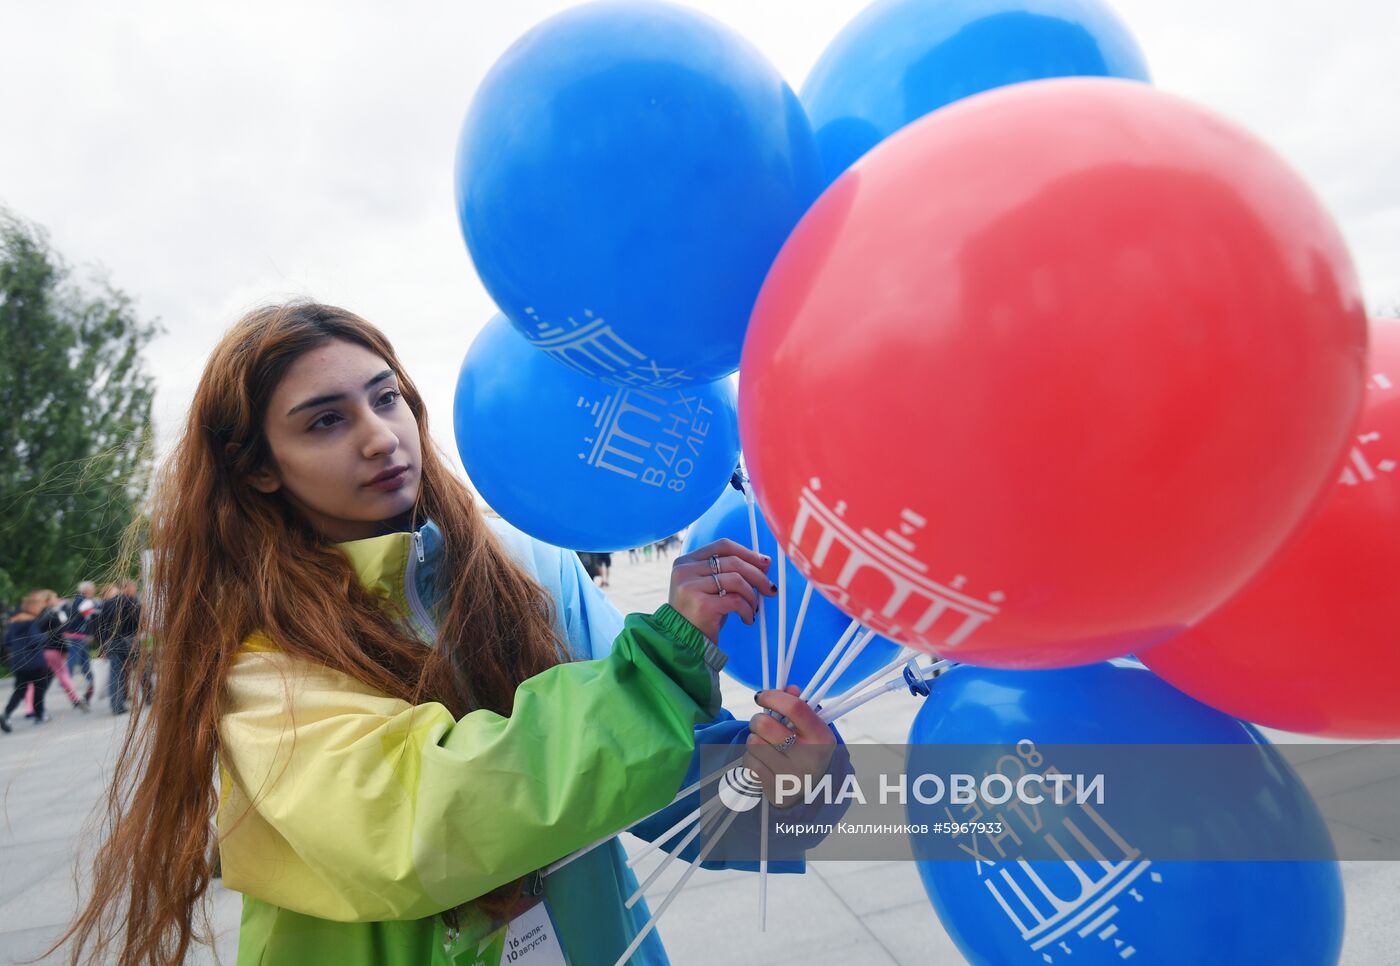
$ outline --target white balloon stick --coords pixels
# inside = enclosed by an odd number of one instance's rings
[[[624,966],[646,937],[656,925],[660,918],[723,836],[739,813],[726,808],[727,814],[717,831],[708,839],[695,860],[677,882],[613,966]]]
[[[759,593],[755,619],[759,626],[762,673],[762,690],[770,689],[770,672],[768,664],[768,643],[764,605],[764,596]],[[755,504],[753,495],[746,476],[743,480],[743,492],[747,506],[751,538],[751,547],[755,553],[760,553]]]
[[[781,663],[777,685],[777,689],[783,689],[787,684],[808,606],[811,599],[813,588],[809,581],[805,586],[792,633],[788,642],[785,658]]]
[[[628,860],[628,865],[632,866],[657,848],[702,811],[706,807],[703,803],[675,825],[664,835],[650,842],[642,849]],[[677,793],[673,800],[667,808],[708,784],[716,781],[734,767],[736,761],[730,761],[715,771]],[[665,810],[664,808],[638,821],[645,821]],[[717,797],[711,801],[719,801]]]
[[[766,932],[766,919],[767,901],[769,802],[765,794],[761,800],[761,825],[759,887],[760,931]]]
[[[780,544],[775,552],[778,569],[777,585],[778,611],[778,635],[776,665],[776,687],[780,690],[786,685],[783,670],[786,660],[787,645],[786,628],[787,609],[786,604],[786,557]]]
[[[801,699],[810,704],[810,696],[833,663],[840,655],[852,637],[860,627],[859,621],[853,619],[836,643],[831,649],[823,663],[808,684],[801,695]]]
[[[887,682],[880,687],[857,696],[850,696],[820,712],[819,716],[825,723],[829,724],[881,695],[902,689],[908,683],[902,675]],[[921,679],[927,681],[930,675],[951,665],[951,661],[940,661],[917,670]]]
[[[813,695],[808,703],[816,707],[825,695],[876,635],[874,629],[867,629],[854,640],[820,687]]]
[[[733,767],[734,762],[730,762],[706,776],[679,791],[668,805],[638,820],[638,823],[648,820],[701,788],[708,783],[716,781]],[[601,845],[616,838],[616,833],[602,838],[564,857],[542,870],[542,875],[547,875],[562,868]],[[651,842],[633,858],[639,859],[652,851],[672,833],[668,833],[661,840]],[[701,809],[697,809],[691,813],[691,817],[695,816]],[[679,825],[684,826],[684,821]]]
[[[627,859],[627,865],[634,868],[652,852],[661,847],[681,830],[713,811],[719,801],[717,796],[706,801],[679,820],[663,834],[650,842],[642,849]]]
[[[884,682],[890,674],[906,665],[912,659],[917,659],[918,652],[906,647],[900,647],[898,656],[886,665],[882,667],[845,692],[842,696],[832,702],[833,707],[845,702],[857,696],[865,689],[878,682]]]
[[[705,808],[690,830],[676,846],[674,850],[669,852],[625,903],[626,908],[632,908],[645,892],[679,856],[701,831],[719,821],[719,816],[714,813],[720,808],[720,801],[716,796]]]

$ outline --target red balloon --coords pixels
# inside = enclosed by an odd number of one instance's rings
[[[1340,476],[1320,510],[1235,597],[1180,636],[1143,656],[1148,666],[1179,689],[1231,715],[1289,731],[1357,739],[1400,738],[1400,524],[1400,321],[1373,322],[1369,386],[1360,422]]]
[[[1143,650],[1178,633],[1228,598],[1267,560],[1333,481],[1363,395],[1366,319],[1349,255],[1334,224],[1302,181],[1268,147],[1234,125],[1175,96],[1132,82],[1077,77],[1014,85],[938,110],[888,139],[833,184],[794,231],[771,270],[752,317],[741,368],[741,434],[763,510],[802,571],[833,601],[886,636],[961,661],[1010,669],[1067,666]]]

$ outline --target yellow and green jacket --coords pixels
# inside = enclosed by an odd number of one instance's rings
[[[240,966],[324,963],[340,966],[446,966],[441,912],[471,901],[669,805],[692,765],[698,729],[719,728],[711,741],[741,743],[747,728],[720,711],[717,673],[725,657],[678,613],[665,605],[652,615],[630,615],[624,623],[584,574],[576,557],[498,524],[496,532],[510,554],[552,595],[561,637],[578,660],[551,668],[520,684],[510,718],[482,709],[456,719],[441,704],[412,705],[376,692],[342,673],[279,652],[261,634],[249,637],[229,674],[220,726],[221,749],[219,826],[224,884],[244,895],[238,958]],[[564,949],[572,964],[613,963],[649,916],[645,903],[623,906],[637,885],[615,840],[543,878],[542,887]],[[441,535],[431,522],[420,530],[340,544],[360,579],[428,642],[435,638],[435,569],[441,556]],[[668,960],[654,931],[631,962],[658,965]],[[650,825],[665,829],[665,812]]]

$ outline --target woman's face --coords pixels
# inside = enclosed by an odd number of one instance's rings
[[[420,486],[420,444],[416,419],[399,393],[397,379],[385,359],[357,344],[335,339],[302,355],[293,363],[271,397],[263,428],[272,454],[272,464],[251,475],[248,482],[263,493],[282,492],[325,538],[336,542],[370,537],[383,532],[383,523],[412,509]]]

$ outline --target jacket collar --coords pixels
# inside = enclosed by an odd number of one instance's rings
[[[400,531],[369,538],[334,544],[347,558],[360,583],[394,613],[412,616],[416,605],[430,613],[436,603],[433,578],[442,554],[442,535],[437,525],[429,519],[417,531]]]

